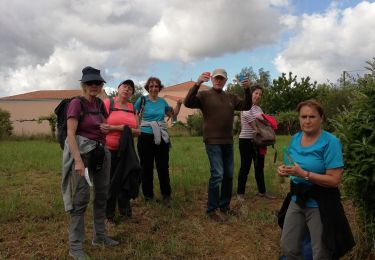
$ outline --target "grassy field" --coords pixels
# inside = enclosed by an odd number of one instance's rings
[[[141,197],[133,202],[133,217],[122,221],[115,229],[109,230],[110,235],[119,240],[122,244],[115,248],[92,248],[91,243],[92,230],[91,207],[86,211],[86,235],[85,250],[94,259],[252,259],[276,259],[279,255],[279,239],[280,233],[274,213],[278,210],[288,189],[288,184],[274,174],[276,165],[280,163],[282,157],[278,155],[278,163],[273,163],[274,149],[269,149],[265,164],[266,186],[268,191],[276,196],[276,200],[269,200],[255,196],[256,187],[252,168],[248,181],[245,205],[241,208],[239,217],[231,217],[226,223],[216,223],[206,217],[205,210],[209,172],[208,160],[201,137],[173,137],[170,155],[170,170],[173,198],[170,208],[158,202],[145,203]],[[68,247],[68,214],[64,213],[60,189],[61,152],[57,143],[37,140],[28,141],[0,141],[0,259],[67,259]],[[234,190],[236,191],[239,162],[238,143],[235,142],[235,167]],[[353,227],[354,212],[349,201],[345,201],[345,206]],[[288,143],[289,137],[279,137],[276,148],[280,155],[282,145]],[[155,173],[155,186],[156,196],[160,197],[157,178]],[[349,255],[346,259],[351,259]]]

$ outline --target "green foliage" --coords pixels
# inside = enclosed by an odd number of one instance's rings
[[[311,83],[310,81],[310,77],[303,78],[299,81],[297,80],[297,76],[293,76],[291,71],[287,78],[285,72],[277,79],[273,80],[273,84],[270,88],[265,88],[262,99],[262,108],[268,113],[272,114],[276,114],[277,112],[295,110],[298,104],[302,101],[314,98],[316,98],[317,94],[316,87],[317,82]]]
[[[10,119],[10,113],[7,111],[0,108],[0,140],[3,139],[3,138],[11,135],[13,130],[12,123]]]
[[[190,135],[195,136],[201,136],[203,133],[203,115],[201,111],[199,110],[192,115],[189,115],[187,119],[187,127],[190,133]]]
[[[42,116],[37,119],[39,120],[37,120],[39,124],[43,122],[41,121],[48,121],[51,131],[51,136],[54,137],[56,136],[56,132],[57,118],[56,114],[52,113],[48,116]]]
[[[317,87],[317,99],[321,104],[324,109],[326,120],[325,125],[325,129],[329,131],[333,131],[332,120],[336,118],[343,111],[346,109],[350,109],[350,103],[355,97],[357,87],[353,85],[348,85],[340,87],[326,84],[322,84]]]
[[[375,154],[375,87],[374,80],[360,81],[361,85],[360,87],[361,91],[357,93],[357,98],[353,100],[351,110],[345,110],[334,122],[337,134],[340,138],[343,145],[346,173],[344,176],[344,185],[345,191],[349,194],[359,211],[362,223],[363,230],[366,235],[365,240],[365,252],[375,249]]]
[[[298,112],[294,111],[284,111],[286,112],[281,112],[276,115],[276,119],[278,123],[278,127],[277,132],[278,134],[291,135],[295,134],[299,129],[299,127]]]
[[[262,68],[258,70],[258,74],[254,72],[252,67],[246,67],[242,69],[240,73],[235,76],[235,80],[233,80],[233,83],[228,83],[227,87],[226,92],[237,95],[241,97],[243,96],[244,92],[243,88],[240,86],[239,82],[239,78],[241,74],[247,76],[253,84],[258,84],[262,86],[264,88],[268,88],[270,85],[271,80],[270,79],[270,75],[269,71],[264,71],[264,69]]]

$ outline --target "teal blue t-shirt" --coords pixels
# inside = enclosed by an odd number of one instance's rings
[[[150,121],[164,122],[164,118],[167,113],[172,110],[172,109],[165,100],[164,98],[158,97],[156,101],[149,100],[149,96],[145,96],[145,103],[142,120],[145,121],[152,122]],[[141,102],[141,98],[142,97],[138,98],[134,105],[136,111],[140,111]],[[146,133],[152,134],[153,132],[151,127],[141,127],[141,132]]]
[[[340,140],[332,134],[326,131],[322,131],[321,135],[314,144],[305,147],[301,146],[301,140],[303,133],[299,132],[292,137],[288,149],[290,156],[296,164],[297,163],[304,170],[324,175],[327,169],[343,168],[344,166],[342,150],[342,146]],[[313,185],[311,182],[299,177],[291,176],[291,180],[295,183],[304,183],[308,185]],[[306,202],[306,207],[318,207],[317,201],[310,199]],[[292,200],[296,202],[296,195],[292,196]]]

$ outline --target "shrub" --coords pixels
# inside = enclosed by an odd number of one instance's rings
[[[195,136],[201,136],[203,133],[203,115],[201,111],[199,110],[192,115],[189,115],[187,119],[187,127],[189,131],[190,135]]]
[[[276,119],[278,123],[278,125],[277,134],[288,135],[292,135],[296,133],[299,129],[298,113],[295,111],[287,111],[285,112],[281,112],[276,115]]]
[[[352,103],[352,108],[343,112],[334,122],[337,134],[342,141],[344,154],[345,164],[344,187],[345,191],[352,199],[354,204],[359,210],[360,223],[365,235],[358,242],[361,249],[361,259],[367,257],[370,251],[375,249],[375,130],[375,82],[373,79],[371,84],[367,81],[366,86],[361,86],[362,90],[357,92],[357,97]]]
[[[3,138],[11,135],[13,130],[12,123],[10,119],[10,113],[7,111],[0,108],[0,140],[3,139]]]

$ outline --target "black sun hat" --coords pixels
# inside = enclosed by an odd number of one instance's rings
[[[82,78],[80,81],[83,83],[91,81],[100,81],[106,83],[106,81],[102,78],[100,74],[100,70],[94,68],[89,66],[88,66],[84,68],[83,67],[82,74]]]

